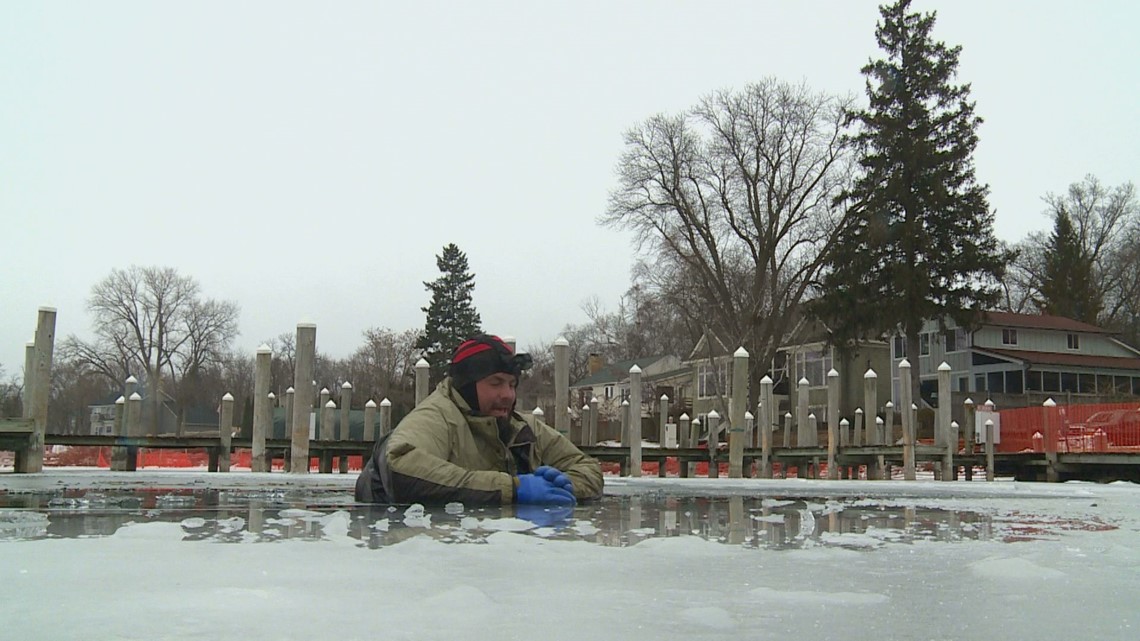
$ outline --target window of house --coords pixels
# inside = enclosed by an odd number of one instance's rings
[[[1026,377],[1026,389],[1029,391],[1042,391],[1043,387],[1042,374],[1040,371],[1028,371]]]
[[[1042,373],[1043,381],[1042,391],[1047,392],[1057,392],[1061,391],[1060,386],[1060,373],[1047,371]]]
[[[959,328],[944,331],[945,350],[947,353],[951,352],[962,351],[968,348],[968,335],[965,329]]]
[[[614,395],[614,385],[606,385],[604,389],[604,399],[613,399]]]
[[[1002,330],[1002,345],[1017,345],[1018,343],[1017,329],[1009,329],[1007,328]]]
[[[990,372],[987,376],[987,385],[986,390],[990,392],[999,393],[1005,392],[1004,379],[1004,372]]]
[[[1021,394],[1025,392],[1025,374],[1020,370],[1010,371],[1005,373],[1005,394]]]
[[[1081,373],[1079,376],[1078,387],[1079,385],[1079,392],[1083,394],[1096,394],[1096,377],[1092,374]]]
[[[796,367],[795,378],[796,383],[803,378],[807,379],[810,387],[819,387],[826,386],[826,376],[833,366],[830,350],[826,348],[822,350],[809,350],[795,353],[795,363]]]
[[[698,366],[698,398],[705,398],[715,397],[719,394],[724,394],[728,393],[728,363],[723,363],[712,365],[706,363]]]
[[[906,343],[905,336],[899,335],[894,336],[894,358],[906,358]]]
[[[1067,335],[1067,345],[1068,349],[1073,350],[1079,350],[1079,335],[1077,334],[1071,333]]]
[[[958,392],[969,392],[969,378],[965,376],[962,377],[958,377]]]
[[[930,342],[931,334],[927,333],[921,333],[919,336],[920,352],[920,356],[928,356],[930,353]]]

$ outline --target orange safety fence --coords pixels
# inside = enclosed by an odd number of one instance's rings
[[[149,468],[208,468],[209,462],[208,452],[200,449],[174,449],[164,448],[154,449],[140,448],[137,453],[136,469]],[[45,465],[64,467],[80,466],[110,468],[112,447],[84,446],[53,446],[45,456]],[[247,469],[251,467],[251,451],[247,449],[237,449],[231,455],[231,468]],[[359,472],[362,468],[363,457],[358,455],[348,455],[348,470]],[[272,460],[272,471],[283,471],[283,459],[279,457]],[[310,470],[319,471],[319,457],[312,457],[310,461]],[[339,469],[339,457],[333,457],[333,469]]]
[[[1040,406],[1000,410],[1000,435],[994,451],[1008,453],[1029,451],[1044,452],[1083,452],[1100,453],[1140,451],[1140,402],[1099,404]]]

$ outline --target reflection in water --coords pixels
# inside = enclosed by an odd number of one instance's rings
[[[161,521],[181,523],[184,539],[229,542],[271,542],[289,539],[320,540],[347,535],[370,547],[388,546],[421,534],[451,543],[480,543],[498,531],[516,531],[552,539],[583,540],[606,546],[629,546],[654,537],[697,536],[731,545],[774,550],[826,546],[866,549],[921,540],[947,542],[994,539],[1012,541],[1055,535],[1066,529],[1111,529],[1103,523],[1074,522],[1037,515],[955,511],[885,500],[784,497],[689,497],[660,494],[611,496],[570,509],[513,506],[468,508],[455,503],[444,507],[357,505],[348,494],[289,491],[157,490],[122,494],[76,491],[45,495],[0,495],[0,541],[112,535],[125,524]],[[1029,520],[1035,525],[1029,537],[1023,524]]]

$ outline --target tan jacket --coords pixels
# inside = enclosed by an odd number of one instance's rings
[[[600,463],[584,454],[568,439],[540,420],[529,423],[516,413],[498,422],[494,417],[473,415],[468,404],[451,386],[449,379],[444,379],[431,394],[403,419],[373,457],[374,470],[365,469],[358,484],[357,500],[383,501],[376,487],[378,481],[388,503],[426,502],[513,503],[515,496],[515,475],[531,472],[542,464],[556,467],[570,477],[578,500],[600,496],[603,485]],[[372,471],[372,489],[362,498],[360,485]]]

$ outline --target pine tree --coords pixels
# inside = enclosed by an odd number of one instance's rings
[[[970,85],[954,85],[960,49],[931,39],[936,14],[908,13],[909,0],[881,7],[875,37],[886,58],[872,61],[862,68],[870,107],[848,115],[859,128],[853,139],[859,150],[861,173],[841,198],[852,210],[851,224],[830,260],[811,310],[828,323],[840,345],[849,345],[861,339],[895,331],[905,334],[908,354],[918,355],[919,334],[925,320],[950,318],[968,327],[982,310],[992,307],[999,300],[997,284],[1011,255],[1000,247],[992,232],[993,218],[987,199],[989,187],[976,183],[972,156],[978,141],[976,130],[981,122],[969,97]]]
[[[437,266],[442,275],[433,281],[424,283],[425,287],[433,293],[430,306],[421,309],[427,314],[424,332],[415,346],[424,351],[424,356],[431,366],[432,382],[440,380],[445,375],[450,355],[463,340],[481,332],[481,319],[473,304],[474,274],[469,273],[468,257],[454,244],[447,244],[441,254],[436,256]]]
[[[1094,284],[1094,268],[1092,259],[1083,248],[1070,216],[1062,209],[1056,214],[1054,228],[1045,250],[1044,270],[1041,276],[1040,296],[1033,301],[1043,313],[1071,318],[1092,324],[1097,324],[1099,314],[1103,307],[1098,291]]]

